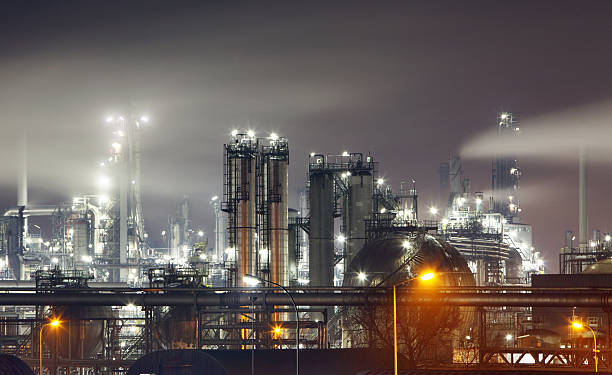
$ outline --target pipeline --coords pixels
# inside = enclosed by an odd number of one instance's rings
[[[19,305],[23,306],[70,305],[124,306],[130,304],[138,306],[196,306],[235,307],[252,305],[252,297],[257,297],[253,304],[265,306],[290,306],[291,301],[288,295],[274,292],[240,292],[212,293],[207,291],[142,293],[92,292],[72,293],[65,291],[38,293],[16,292],[0,293],[0,305]],[[485,306],[532,307],[557,307],[612,308],[612,293],[604,292],[575,293],[571,292],[497,293],[452,292],[440,293],[405,293],[398,298],[398,304],[403,305]],[[315,293],[302,292],[292,294],[297,304],[303,306],[349,306],[382,305],[391,303],[391,293],[387,290],[380,290],[374,293],[368,293],[356,291],[344,291],[340,293],[319,292]]]

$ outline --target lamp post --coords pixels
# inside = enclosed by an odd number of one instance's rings
[[[599,372],[598,371],[598,359],[597,352],[598,354],[597,346],[596,335],[593,329],[588,325],[584,325],[577,321],[573,321],[572,324],[573,328],[577,329],[581,329],[585,327],[588,328],[591,332],[593,336],[594,347],[593,350],[595,358],[595,373]]]
[[[394,348],[394,375],[398,375],[398,356],[397,333],[397,306],[396,291],[396,287],[405,283],[418,279],[425,281],[431,280],[435,277],[435,273],[429,272],[419,276],[402,281],[393,285],[393,324]]]
[[[243,278],[246,284],[250,284],[254,286],[262,282],[268,283],[274,286],[281,288],[290,298],[294,308],[296,316],[296,375],[299,375],[299,316],[297,306],[293,297],[285,287],[277,283],[257,277],[252,275],[246,274]]]
[[[57,327],[60,325],[60,321],[57,319],[53,319],[51,322],[42,324],[39,331],[39,375],[43,375],[43,365],[42,344],[42,339],[43,331],[46,325],[47,326]]]

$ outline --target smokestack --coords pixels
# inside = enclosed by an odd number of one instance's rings
[[[17,204],[18,207],[27,206],[28,197],[27,194],[28,193],[27,188],[27,143],[26,136],[24,133],[20,153],[20,166],[18,174],[18,181]]]
[[[581,147],[579,157],[579,245],[582,247],[587,245],[588,241],[587,235],[588,229],[587,204],[587,164],[585,149]]]

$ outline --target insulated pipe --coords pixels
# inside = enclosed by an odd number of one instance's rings
[[[272,292],[264,293],[233,292],[227,293],[168,293],[164,294],[68,293],[63,291],[56,293],[0,293],[0,305],[19,305],[23,306],[44,305],[71,305],[69,304],[108,306],[124,306],[130,304],[138,306],[247,306],[253,303],[251,297],[256,296],[255,305],[288,306],[292,304],[291,300],[287,295]],[[398,298],[398,305],[416,305],[439,304],[450,306],[490,306],[537,307],[569,307],[612,308],[612,293],[517,293],[440,293],[424,295],[406,294]],[[305,306],[341,306],[384,305],[392,303],[390,290],[385,292],[372,294],[357,292],[329,293],[293,293],[295,304]]]

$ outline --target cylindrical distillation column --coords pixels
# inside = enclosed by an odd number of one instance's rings
[[[325,157],[322,155],[315,155],[310,159],[316,163],[310,165],[309,178],[310,223],[309,264],[310,286],[332,286],[334,275],[334,185],[333,173],[325,169]]]
[[[273,156],[269,157],[266,164],[267,186],[266,192],[267,196],[268,226],[267,224],[270,261],[270,280],[281,285],[288,285],[288,160],[280,154],[278,159]]]

